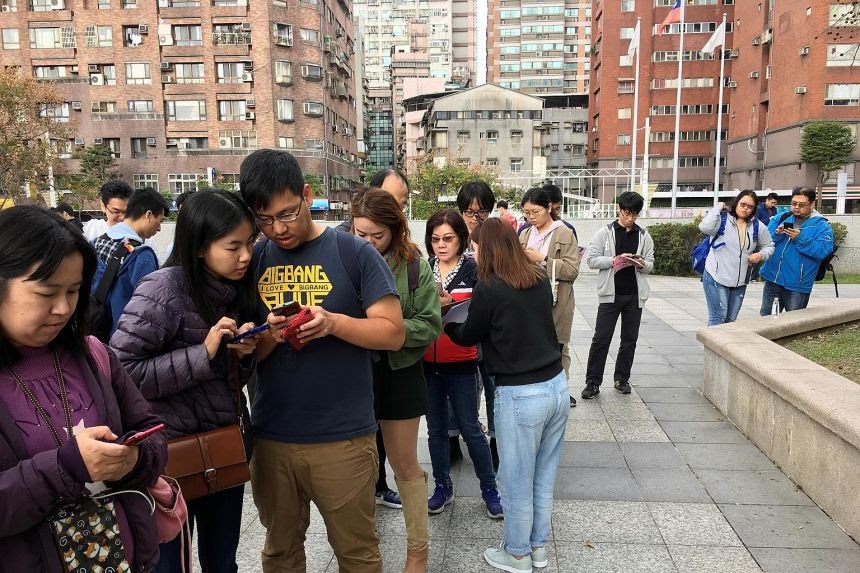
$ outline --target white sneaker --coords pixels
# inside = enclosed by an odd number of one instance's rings
[[[544,568],[548,566],[548,561],[547,552],[545,547],[540,547],[538,548],[533,548],[531,552],[531,558],[533,567],[538,568]]]
[[[530,555],[526,555],[520,559],[517,559],[503,549],[503,542],[499,547],[489,548],[484,551],[484,557],[488,564],[495,568],[512,573],[532,573],[532,560]]]

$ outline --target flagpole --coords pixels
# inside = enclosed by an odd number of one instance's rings
[[[649,154],[650,134],[651,130],[650,125],[650,116],[646,116],[644,123],[644,135],[643,166],[640,179],[641,185],[641,191],[644,201],[643,209],[641,214],[643,218],[646,216],[649,203],[649,167]]]
[[[636,27],[637,32],[636,37],[637,44],[634,64],[635,68],[633,120],[632,139],[632,153],[630,183],[629,191],[635,191],[637,154],[638,119],[639,97],[640,71],[641,33],[641,17],[638,17]]]
[[[678,71],[676,95],[676,101],[673,166],[672,181],[671,210],[671,217],[674,218],[676,214],[678,182],[680,131],[681,101],[681,92],[683,81],[683,63],[685,28],[685,7],[686,1],[680,2],[680,35],[678,65]]]
[[[719,203],[719,193],[721,150],[721,142],[722,120],[723,116],[722,111],[724,96],[725,78],[724,80],[725,68],[725,31],[727,16],[724,12],[722,21],[723,31],[723,39],[720,45],[720,68],[719,91],[719,102],[717,111],[716,146],[716,156],[714,180],[714,207]]]

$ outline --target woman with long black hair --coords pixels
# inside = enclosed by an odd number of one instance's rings
[[[235,344],[225,344],[225,340],[254,327],[244,319],[253,315],[254,293],[253,274],[248,272],[257,230],[252,214],[238,195],[225,191],[197,192],[187,200],[177,219],[175,247],[164,268],[149,275],[140,282],[119,321],[110,344],[143,394],[168,426],[168,438],[175,438],[208,431],[235,424],[240,415],[248,416],[245,404],[238,404],[231,363],[231,349],[241,356],[252,354],[256,344],[254,336]],[[198,527],[198,551],[201,568],[205,573],[233,573],[237,572],[236,555],[240,531],[244,487],[238,486],[189,501],[189,521]],[[182,555],[181,539],[162,544],[158,573],[178,572],[189,554]]]

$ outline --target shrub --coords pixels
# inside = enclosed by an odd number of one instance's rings
[[[696,218],[692,223],[672,223],[649,225],[648,230],[654,241],[655,265],[653,274],[671,276],[696,276],[691,269],[691,251],[694,245],[700,241],[703,236],[698,227],[701,218]]]
[[[836,222],[830,222],[831,227],[833,231],[834,239],[834,244],[837,246],[841,246],[844,242],[847,237],[848,230],[846,225],[842,223]]]

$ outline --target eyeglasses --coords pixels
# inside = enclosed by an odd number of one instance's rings
[[[539,210],[523,210],[523,214],[527,217],[536,217],[543,213],[547,209],[541,209]]]
[[[471,210],[462,211],[464,212],[462,214],[464,218],[472,218],[480,220],[483,220],[487,218],[489,214],[489,210],[477,210],[479,211]]]
[[[261,227],[265,227],[273,225],[276,220],[281,223],[289,223],[295,221],[300,215],[302,208],[303,198],[298,208],[292,212],[283,211],[275,215],[274,217],[255,213],[254,217],[257,223]]]
[[[107,207],[109,208],[106,208],[108,212],[115,216],[123,216],[127,213],[125,209],[121,209],[111,208]]]
[[[804,202],[802,203],[794,202],[793,201],[790,203],[791,207],[803,208],[808,206],[812,203],[808,202]]]
[[[754,204],[746,203],[738,203],[738,207],[751,210],[755,208],[755,206]]]
[[[621,215],[633,218],[638,218],[639,214],[639,213],[624,209],[619,209]]]
[[[452,243],[458,237],[455,235],[446,235],[441,237],[433,235],[430,239],[431,244],[437,244],[441,242],[448,244]]]

